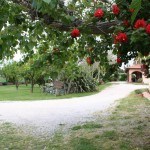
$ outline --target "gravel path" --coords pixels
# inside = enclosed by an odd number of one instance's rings
[[[36,133],[39,132],[46,134],[45,133],[49,134],[52,133],[61,126],[65,125],[65,129],[66,127],[79,122],[83,122],[92,118],[94,112],[101,111],[108,109],[111,105],[113,105],[116,100],[126,97],[128,94],[136,89],[142,88],[146,88],[148,86],[144,85],[137,85],[122,83],[118,83],[120,84],[115,84],[109,87],[103,91],[97,94],[85,97],[59,100],[47,100],[29,101],[23,102],[25,101],[15,102],[0,102],[0,121],[15,123],[15,124],[27,127],[32,127],[31,131]]]

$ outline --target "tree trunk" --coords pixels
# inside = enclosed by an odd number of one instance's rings
[[[97,78],[99,84],[100,81],[100,68],[98,68],[98,77]]]
[[[19,86],[18,81],[15,81],[15,82],[16,89],[17,91]]]
[[[70,81],[68,86],[67,93],[68,95],[70,93],[71,85],[72,85],[72,81]]]
[[[28,86],[28,82],[29,81],[25,80],[25,85]]]
[[[34,78],[32,76],[31,81],[31,93],[33,93],[34,85]]]

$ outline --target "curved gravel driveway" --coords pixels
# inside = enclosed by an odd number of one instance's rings
[[[128,94],[136,89],[142,88],[146,88],[148,86],[144,85],[137,85],[122,83],[118,83],[120,84],[114,84],[103,91],[97,94],[85,97],[59,100],[48,100],[28,101],[4,102],[0,102],[0,121],[15,123],[15,124],[23,126],[28,126],[32,127],[32,133],[33,132],[37,132],[39,131],[43,133],[48,133],[46,134],[52,133],[62,125],[70,126],[70,125],[85,121],[92,117],[93,113],[98,111],[102,111],[110,107],[118,99],[126,97]],[[34,128],[35,131],[33,131]]]

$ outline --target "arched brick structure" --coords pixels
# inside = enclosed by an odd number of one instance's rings
[[[132,79],[132,75],[134,72],[137,76],[137,78],[142,78],[143,77],[143,73],[141,68],[142,64],[136,64],[130,67],[126,68],[127,76],[128,83],[129,82],[133,82]]]

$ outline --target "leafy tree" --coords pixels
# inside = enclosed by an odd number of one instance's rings
[[[36,80],[36,78],[39,74],[37,65],[35,68],[34,61],[33,59],[29,59],[29,60],[25,65],[24,63],[24,67],[25,71],[24,69],[25,73],[24,71],[24,76],[27,80],[28,78],[31,84],[31,93],[33,93],[34,87]]]
[[[127,63],[131,59],[137,57],[139,52],[144,56],[149,55],[150,39],[150,22],[149,18],[150,14],[150,5],[149,0],[116,0],[112,1],[104,0],[97,1],[89,0],[73,0],[65,4],[60,0],[53,0],[55,1],[47,0],[0,0],[1,7],[0,10],[0,58],[12,57],[17,50],[16,46],[20,48],[23,52],[27,54],[26,57],[28,59],[33,56],[34,48],[38,48],[42,57],[48,60],[51,64],[55,64],[61,68],[69,58],[71,52],[77,56],[72,59],[78,60],[79,59],[88,59],[88,63],[92,64],[96,61],[106,62],[107,58],[107,54],[109,50],[113,50],[113,52],[117,57],[116,61],[120,67],[123,62]],[[87,51],[92,47],[92,52]]]
[[[2,73],[4,77],[5,77],[7,82],[13,82],[16,86],[17,91],[19,86],[19,81],[21,81],[22,77],[21,75],[23,70],[22,69],[17,63],[18,62],[13,62],[11,63],[10,63],[6,65],[2,68]]]

